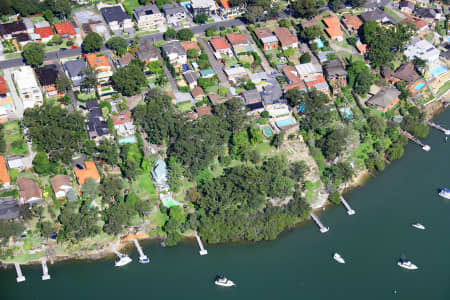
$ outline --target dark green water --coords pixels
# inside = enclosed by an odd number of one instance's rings
[[[200,258],[196,244],[189,243],[173,248],[160,248],[156,242],[147,243],[145,251],[152,261],[147,266],[134,262],[120,269],[114,268],[112,260],[89,262],[64,262],[49,266],[51,281],[41,281],[41,266],[23,267],[26,282],[16,285],[14,269],[0,271],[0,300],[21,299],[65,299],[272,299],[384,299],[450,299],[450,202],[437,196],[437,189],[444,186],[450,187],[450,141],[446,144],[442,133],[432,129],[429,138],[424,141],[433,148],[428,154],[415,145],[409,145],[403,159],[393,164],[380,176],[369,181],[365,186],[346,195],[346,199],[358,214],[349,217],[342,206],[331,208],[321,216],[323,223],[331,228],[328,233],[321,234],[313,223],[307,223],[294,231],[285,233],[276,241],[253,244],[248,243],[214,246],[206,246],[210,254]],[[229,289],[215,287],[212,283],[215,273],[224,273],[237,283],[238,287]],[[407,271],[396,266],[396,260],[403,254],[419,266],[419,271]],[[436,118],[436,122],[450,127],[450,110]],[[340,252],[348,263],[342,266],[333,261],[331,256],[334,251]],[[425,231],[414,229],[409,225],[416,220],[427,226]],[[135,262],[138,256],[134,250],[131,254]],[[398,295],[393,294],[394,289],[398,289]]]

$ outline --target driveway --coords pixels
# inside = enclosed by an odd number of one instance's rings
[[[206,54],[207,54],[212,67],[220,82],[220,84],[228,88],[230,88],[231,87],[225,74],[223,70],[223,64],[216,60],[216,59],[212,50],[207,42],[202,38],[198,38],[198,42],[204,47]]]
[[[72,100],[72,104],[68,106],[68,110],[72,112],[76,110],[77,106],[77,99],[75,95],[72,90],[70,90],[65,94],[68,95]],[[58,60],[55,60],[54,63],[56,66],[60,74],[64,74],[65,76],[65,73],[61,65]]]
[[[4,71],[4,75],[5,81],[6,81],[15,107],[15,111],[17,115],[20,120],[23,118],[24,108],[23,104],[17,93],[12,77],[11,73],[12,69],[5,69]]]
[[[261,58],[261,65],[266,73],[270,74],[275,71],[274,70],[270,65],[270,64],[264,54],[258,46],[254,43],[250,33],[246,30],[245,26],[241,26],[239,27],[246,36],[249,42],[251,42],[252,45],[255,51]]]

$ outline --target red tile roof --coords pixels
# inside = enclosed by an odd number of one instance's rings
[[[4,156],[0,156],[0,185],[10,183],[10,178],[8,174],[8,172],[6,166],[6,162]]]
[[[180,42],[180,43],[185,50],[186,51],[190,50],[191,49],[195,49],[199,51],[200,52],[201,50],[197,43],[196,42],[184,41],[185,42]]]
[[[4,78],[2,77],[0,77],[0,94],[7,94],[8,92],[8,88]]]
[[[366,53],[368,49],[368,45],[366,44],[360,44],[356,46],[356,47],[361,54],[362,54]]]
[[[301,81],[301,79],[295,67],[293,66],[285,65],[287,66],[283,67],[283,72],[288,79],[288,81],[293,83],[297,83]]]
[[[273,34],[270,29],[264,28],[258,28],[254,30],[255,35],[260,39],[271,36],[273,36]]]
[[[191,90],[191,93],[194,98],[200,97],[204,97],[205,95],[204,91],[203,90],[200,86],[195,86],[197,87],[193,87],[195,88]]]
[[[245,35],[244,34],[232,33],[228,33],[230,34],[226,34],[226,36],[229,42],[233,45],[248,44],[248,41]]]
[[[306,82],[307,87],[313,87],[317,85],[317,84],[324,83],[326,82],[325,78],[321,75],[317,75],[319,76],[316,76],[315,80]]]
[[[355,15],[350,14],[343,16],[343,22],[348,28],[352,28],[354,30],[358,30],[363,24],[363,23],[359,17]]]
[[[323,19],[323,21],[327,27],[340,27],[340,25],[339,20],[335,17],[327,17]]]
[[[54,33],[51,27],[49,26],[47,27],[35,28],[34,31],[36,34],[40,35],[41,39],[49,37],[53,35]]]
[[[230,9],[231,6],[230,5],[228,0],[219,0],[219,1],[224,8],[226,9]]]
[[[132,122],[133,122],[130,111],[127,111],[127,112],[117,115],[112,115],[111,118],[113,122],[114,126],[117,126]]]
[[[295,83],[286,85],[283,87],[284,91],[285,92],[286,92],[294,88],[299,88],[297,89],[302,90],[306,89],[306,86],[303,80],[302,80],[299,82]]]
[[[54,26],[56,31],[58,35],[75,35],[76,33],[76,32],[71,22],[64,22],[62,23],[55,23]]]
[[[422,20],[414,20],[406,19],[406,18],[401,21],[405,24],[409,24],[407,23],[414,25],[416,30],[418,30],[428,25],[426,21]]]
[[[198,116],[208,115],[212,115],[212,108],[211,106],[203,105],[201,106],[196,108],[196,113],[197,111]]]
[[[221,37],[214,37],[210,39],[210,42],[215,51],[227,49],[231,48],[230,47],[230,46],[227,42],[225,38]]]
[[[279,28],[274,29],[274,32],[283,47],[285,46],[289,46],[293,44],[298,42],[298,41],[297,37],[292,34],[288,29],[283,27],[279,27]]]
[[[100,176],[96,167],[95,163],[92,161],[86,161],[85,164],[85,168],[83,169],[74,168],[74,171],[78,181],[80,185],[84,184],[88,178],[91,178],[95,180],[100,180]]]
[[[337,27],[326,27],[325,30],[331,38],[342,36],[344,36],[344,35],[341,29]]]

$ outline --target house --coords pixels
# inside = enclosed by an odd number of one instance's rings
[[[289,29],[283,27],[279,27],[274,29],[274,32],[280,43],[283,50],[286,50],[290,48],[298,48],[298,41],[297,37],[290,32]]]
[[[10,113],[14,112],[15,111],[15,107],[11,96],[8,91],[8,87],[4,78],[0,76],[0,123],[4,123],[8,121],[9,119]]]
[[[35,70],[37,76],[42,90],[45,94],[47,98],[56,97],[58,96],[58,91],[56,87],[56,82],[59,75],[56,65],[52,64],[49,64]]]
[[[399,3],[399,7],[401,11],[409,14],[413,14],[411,13],[413,12],[415,7],[414,3],[406,0],[404,0]]]
[[[54,31],[53,33],[53,29],[49,26],[47,27],[39,27],[34,29],[34,33],[38,35],[39,35],[41,41],[45,43],[49,42],[53,37]]]
[[[194,71],[190,70],[186,72],[183,75],[185,79],[188,84],[189,88],[192,89],[197,86],[197,81],[198,79]]]
[[[242,97],[244,101],[245,105],[247,105],[257,103],[262,101],[261,95],[259,91],[256,89],[252,89],[254,90],[244,91],[242,93]]]
[[[348,15],[344,15],[342,19],[342,22],[346,28],[346,29],[355,34],[357,33],[359,29],[363,24],[363,23],[360,18],[356,15],[350,14],[346,14]]]
[[[136,127],[133,123],[133,120],[131,115],[131,111],[127,111],[121,113],[117,115],[112,115],[111,118],[112,119],[115,130],[118,136],[126,137],[127,136],[134,136],[136,131]]]
[[[105,21],[108,25],[112,31],[126,31],[131,29],[135,26],[130,16],[123,10],[122,5],[116,5],[114,6],[107,6],[100,9],[100,11]]]
[[[33,180],[28,178],[23,177],[16,180],[16,183],[18,187],[19,191],[19,199],[20,203],[25,204],[33,205],[42,203],[42,195],[41,190],[37,182]]]
[[[8,188],[10,187],[10,183],[11,181],[9,176],[8,173],[6,165],[6,161],[4,157],[0,155],[0,188]]]
[[[412,62],[408,62],[403,64],[394,72],[389,68],[383,68],[382,70],[382,74],[383,76],[389,83],[394,84],[400,81],[403,81],[407,83],[407,85],[411,85],[415,83],[420,78],[416,71],[413,63]]]
[[[191,8],[194,16],[200,13],[203,13],[209,16],[216,15],[217,9],[216,2],[213,0],[191,0]]]
[[[83,72],[86,68],[86,64],[84,60],[80,59],[76,59],[74,60],[70,60],[66,62],[63,64],[65,72],[68,78],[72,81],[72,85],[74,90],[79,90],[82,82],[82,79],[86,76]]]
[[[257,115],[262,113],[265,109],[265,108],[262,102],[257,102],[252,104],[246,105],[246,108],[248,111],[247,115]]]
[[[20,215],[20,208],[17,199],[16,199],[12,196],[9,196],[5,197],[0,197],[0,220],[10,220],[18,218]]]
[[[244,77],[248,75],[248,71],[246,68],[239,66],[234,66],[232,67],[224,68],[224,71],[229,81],[236,82],[238,78]]]
[[[331,54],[335,52],[331,50],[328,51],[319,51],[319,53],[317,55],[319,62],[322,64],[328,61],[328,57],[330,53]]]
[[[419,37],[422,37],[427,33],[425,32],[429,29],[428,24],[426,21],[422,20],[413,20],[405,18],[401,21],[405,24],[412,24],[417,32],[417,33]]]
[[[107,139],[111,139],[112,137],[102,112],[98,105],[97,101],[92,100],[87,103],[87,107],[89,111],[89,117],[87,121],[87,127],[89,139],[93,140],[98,144],[102,139],[106,138]]]
[[[327,62],[324,66],[324,72],[329,83],[332,88],[333,94],[334,95],[336,95],[341,92],[341,88],[347,85],[347,80],[346,82],[347,74],[347,73],[344,66],[340,60],[339,59],[335,59]]]
[[[9,169],[24,170],[25,168],[23,161],[21,156],[11,156],[6,159],[7,160],[7,164]]]
[[[121,68],[122,67],[126,66],[133,60],[134,56],[129,52],[126,52],[128,53],[125,53],[123,57],[122,57],[117,60]]]
[[[22,47],[26,45],[28,43],[32,41],[32,37],[27,33],[21,33],[13,35],[13,39],[15,39]],[[40,38],[36,35],[35,34],[36,39],[38,39]]]
[[[245,53],[250,51],[254,51],[250,44],[245,35],[246,34],[238,33],[229,33],[225,35],[227,39],[232,46],[234,53],[237,55],[241,53]]]
[[[174,93],[175,103],[177,104],[185,102],[192,102],[190,103],[195,104],[194,100],[190,93],[176,92]]]
[[[323,21],[327,27],[324,29],[332,40],[343,41],[344,37],[344,34],[340,27],[340,23],[338,19],[335,17],[327,17],[323,19]]]
[[[366,0],[362,6],[361,7],[369,11],[371,11],[379,8],[388,6],[390,4],[392,0]]]
[[[199,117],[206,115],[212,115],[212,107],[208,105],[203,105],[196,108],[196,111]]]
[[[66,175],[57,175],[50,179],[50,182],[56,198],[61,198],[66,197],[67,194],[69,190],[73,190],[73,189],[70,176]]]
[[[226,56],[230,57],[234,56],[230,46],[224,37],[212,37],[209,41],[215,53],[216,58],[221,59],[222,55],[226,55]]]
[[[168,58],[170,63],[172,64],[179,65],[186,64],[187,62],[187,57],[186,52],[184,49],[181,45],[179,41],[171,41],[161,46],[163,52]]]
[[[94,180],[98,183],[100,182],[100,176],[96,167],[95,163],[92,161],[86,161],[82,167],[82,165],[78,165],[74,168],[74,172],[78,182],[80,186],[84,184],[88,178],[90,178]]]
[[[285,65],[283,68],[283,72],[287,79],[288,84],[294,84],[299,82],[302,81],[300,75],[297,70],[294,66]]]
[[[244,6],[243,4],[235,6],[231,6],[231,5],[228,0],[220,0],[218,1],[219,7],[219,14],[226,19],[227,18],[233,18],[240,15],[244,12]]]
[[[301,79],[305,79],[309,77],[315,77],[319,75],[322,75],[322,70],[321,66],[310,62],[311,63],[307,63],[296,65],[295,67]]]
[[[360,14],[360,17],[364,23],[371,21],[376,22],[382,25],[390,25],[398,23],[399,21],[379,8],[376,8],[376,9]]]
[[[326,94],[329,94],[329,88],[327,83],[325,79],[322,75],[317,75],[317,76],[305,78],[304,80],[308,90],[315,89],[322,92]]]
[[[254,30],[254,32],[256,36],[262,44],[265,51],[268,50],[277,49],[278,47],[278,40],[277,38],[269,29],[265,28],[258,28]]]
[[[205,94],[203,90],[200,86],[196,86],[191,90],[191,94],[195,101],[202,101],[205,96]]]
[[[425,21],[430,24],[436,20],[439,20],[441,16],[435,9],[426,7],[419,7],[414,10],[415,16]]]
[[[249,75],[251,81],[256,85],[256,89],[260,92],[262,100],[265,105],[270,105],[279,101],[282,96],[282,90],[276,78],[272,74],[268,74],[265,72],[260,72],[258,73],[254,73]]]
[[[153,178],[157,185],[162,186],[167,185],[168,179],[168,171],[166,163],[162,160],[161,159],[156,162],[155,168],[151,171],[151,173]]]
[[[356,47],[358,51],[361,55],[365,55],[365,54],[368,50],[368,44],[362,44],[358,39],[356,46]]]
[[[0,24],[0,34],[3,40],[9,40],[13,38],[13,35],[15,35],[23,33],[27,33],[27,28],[22,19],[18,21],[15,21],[10,23]]]
[[[51,27],[50,23],[47,21],[41,21],[34,23],[34,28],[40,28],[47,27]]]
[[[136,52],[136,54],[137,58],[143,61],[147,64],[152,61],[159,60],[160,60],[160,54],[159,50],[153,47],[152,43],[148,42],[150,41],[146,41],[143,43],[139,43],[139,48]]]
[[[43,98],[42,93],[36,80],[33,69],[29,66],[23,66],[13,71],[12,76],[15,82],[18,93],[23,103],[24,109],[33,107],[36,105],[41,106],[43,103]]]
[[[186,20],[187,16],[187,14],[186,10],[183,6],[179,6],[168,4],[164,4],[162,8],[163,11],[166,17],[167,23],[170,26],[179,26],[180,23]]]
[[[368,103],[375,106],[381,111],[386,112],[390,110],[395,104],[399,102],[399,97],[400,93],[397,89],[390,87],[383,87],[378,93],[371,97],[368,101]]]
[[[97,71],[97,78],[100,82],[104,82],[109,80],[113,73],[110,65],[106,56],[102,54],[92,53],[85,56],[88,64],[91,69],[93,69]]]
[[[438,49],[425,39],[420,39],[416,37],[411,40],[411,41],[404,52],[404,54],[409,58],[407,59],[412,60],[417,57],[426,61],[427,61],[427,64],[432,65],[439,60],[440,50]]]
[[[74,38],[77,34],[74,27],[71,22],[64,22],[62,23],[55,23],[54,26],[56,33],[62,38],[68,39],[69,38]]]
[[[197,50],[198,54],[201,54],[201,50],[197,43],[196,42],[186,41],[182,41],[184,42],[180,42],[180,43],[187,53],[187,51],[193,49]]]
[[[133,14],[139,28],[139,30],[146,31],[158,31],[162,32],[166,31],[166,21],[163,14],[160,11],[157,6],[153,4],[154,5],[147,5],[135,8],[133,11]]]

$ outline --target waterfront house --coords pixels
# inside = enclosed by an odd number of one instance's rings
[[[259,40],[263,46],[264,51],[268,50],[277,49],[278,47],[278,38],[274,35],[270,29],[264,28],[258,28],[254,30],[254,32],[256,36]]]
[[[139,47],[136,53],[137,58],[143,61],[147,64],[152,61],[159,60],[160,60],[160,54],[159,50],[154,47],[153,46],[149,41],[145,41],[145,42],[139,44]]]
[[[133,14],[139,28],[139,30],[146,31],[158,31],[162,32],[166,31],[166,22],[164,16],[160,11],[157,6],[153,4],[154,5],[147,5],[135,8],[133,11]]]
[[[179,65],[186,64],[187,62],[187,57],[186,52],[182,46],[179,41],[171,41],[161,46],[163,52],[168,58],[170,63],[174,65]]]
[[[191,6],[192,12],[194,16],[200,13],[203,13],[209,16],[211,16],[216,15],[217,11],[216,1],[212,0],[191,0]]]
[[[136,131],[136,127],[133,123],[133,120],[131,115],[131,111],[127,111],[121,113],[117,115],[112,115],[111,118],[112,119],[115,130],[118,136],[126,137],[127,136],[134,136]]]
[[[169,4],[164,4],[162,8],[163,11],[165,15],[167,21],[167,25],[176,27],[180,25],[180,23],[184,22],[185,21],[187,17],[187,13],[186,9],[182,6],[173,5]]]
[[[23,204],[27,204],[31,205],[38,204],[42,203],[42,193],[40,188],[37,182],[29,178],[28,178],[23,177],[16,180],[19,192],[19,201]]]
[[[327,17],[323,19],[323,21],[326,26],[325,30],[329,36],[332,40],[343,41],[344,37],[344,34],[340,27],[341,26],[339,20],[335,17]]]
[[[363,23],[360,18],[356,15],[350,14],[348,14],[343,16],[342,21],[347,30],[356,35],[359,29],[363,24]]]
[[[107,57],[102,54],[92,53],[86,55],[86,59],[88,64],[90,68],[96,70],[97,72],[97,79],[98,79],[100,83],[108,81],[112,75],[113,74],[111,66],[108,61]]]
[[[10,220],[18,218],[20,215],[20,207],[18,203],[17,199],[12,196],[9,196],[5,197],[0,197],[0,220]]]
[[[47,98],[56,97],[58,96],[58,91],[56,87],[56,82],[59,75],[56,65],[52,64],[50,64],[36,69],[36,71],[35,71],[39,81],[42,90],[45,94]]]
[[[36,105],[41,106],[43,103],[43,97],[37,81],[35,77],[33,69],[29,66],[22,66],[12,72],[12,76],[16,85],[17,91],[23,103],[24,109],[33,107]]]
[[[105,21],[108,25],[112,31],[116,32],[121,31],[127,31],[134,28],[134,24],[131,18],[123,9],[122,5],[116,5],[112,6],[107,6],[100,8],[100,12],[102,15]]]
[[[153,178],[155,182],[158,186],[162,186],[167,185],[168,177],[168,171],[166,163],[162,160],[161,159],[156,162],[155,168],[151,171],[151,173]]]
[[[419,81],[419,76],[416,71],[415,68],[414,64],[412,62],[408,62],[403,64],[393,72],[390,68],[386,67],[382,69],[382,74],[383,76],[389,83],[394,84],[400,81],[403,81],[407,83],[407,85],[411,85],[414,84],[418,79]]]
[[[399,102],[399,97],[400,93],[397,89],[390,87],[384,87],[376,94],[370,98],[367,102],[372,105],[376,106],[380,111],[386,112],[390,110],[393,106]]]
[[[54,33],[52,27],[48,26],[49,27],[38,27],[34,29],[34,33],[40,37],[41,42],[47,43],[48,42],[53,38]]]
[[[274,32],[280,43],[283,50],[286,50],[290,48],[298,48],[298,41],[297,37],[290,32],[289,29],[283,27],[279,27],[274,29]]]
[[[74,90],[79,90],[81,85],[82,79],[86,76],[83,72],[86,68],[86,64],[84,60],[80,59],[76,59],[74,60],[70,60],[66,62],[63,64],[65,72],[68,78],[72,81],[72,85]]]
[[[94,180],[98,183],[100,182],[100,176],[96,167],[95,163],[92,161],[87,161],[82,165],[78,165],[74,167],[74,172],[78,182],[80,186],[84,184],[88,178],[90,178]]]
[[[50,182],[56,198],[61,198],[66,197],[68,192],[73,189],[70,176],[66,175],[61,175],[59,174],[54,176],[54,177],[50,179]]]
[[[6,165],[6,161],[4,157],[0,155],[0,188],[8,188],[10,187],[10,183],[11,181],[9,176],[8,173]]]
[[[426,61],[428,65],[432,65],[439,61],[440,50],[438,49],[432,44],[429,41],[415,37],[410,42],[406,48],[407,49],[403,52],[410,61],[417,57]]]
[[[77,34],[77,33],[72,23],[70,22],[65,22],[61,23],[55,23],[54,26],[56,33],[62,38],[66,39],[71,38],[75,38]]]
[[[341,92],[341,88],[347,85],[347,73],[344,66],[340,60],[338,59],[333,59],[335,60],[328,61],[324,66],[324,72],[329,83],[332,89],[333,95],[337,95]]]
[[[224,37],[212,37],[209,41],[214,51],[215,55],[215,57],[219,59],[224,55],[230,57],[234,56],[230,46]]]

